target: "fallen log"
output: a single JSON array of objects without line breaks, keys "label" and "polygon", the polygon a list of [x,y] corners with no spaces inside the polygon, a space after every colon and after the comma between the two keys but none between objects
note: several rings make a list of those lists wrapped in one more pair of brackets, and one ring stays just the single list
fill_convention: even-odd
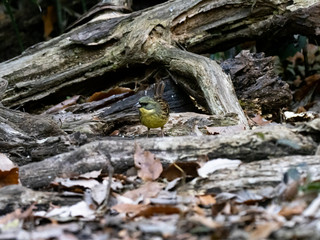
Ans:
[{"label": "fallen log", "polygon": [[[271,128],[260,128],[250,131],[244,131],[236,134],[216,136],[204,136],[198,137],[192,136],[186,137],[144,138],[132,140],[124,140],[120,138],[111,138],[107,140],[96,141],[84,145],[75,150],[52,157],[39,162],[28,164],[20,167],[20,179],[23,185],[32,188],[38,188],[48,186],[55,177],[70,177],[94,170],[107,169],[107,164],[106,157],[110,160],[115,172],[123,172],[134,165],[133,158],[136,145],[141,146],[144,150],[153,152],[162,162],[165,165],[178,161],[193,161],[204,155],[210,159],[221,158],[239,159],[246,162],[260,160],[267,158],[274,157],[294,155],[307,155],[314,154],[318,145],[307,137],[297,134],[283,126],[274,126]],[[33,172],[37,172],[36,176]]]},{"label": "fallen log", "polygon": [[[30,111],[38,109],[46,104],[60,101],[67,96],[82,93],[89,94],[93,92],[144,79],[146,75],[146,69],[167,69],[185,91],[196,99],[198,103],[208,109],[211,114],[223,115],[230,112],[238,113],[241,122],[246,123],[246,119],[234,93],[231,80],[214,61],[196,54],[201,52],[222,50],[242,41],[270,36],[281,29],[281,34],[291,34],[292,29],[296,28],[298,32],[307,35],[318,36],[314,31],[319,25],[317,20],[320,4],[313,1],[305,1],[301,4],[286,0],[258,2],[253,3],[244,1],[237,2],[229,1],[206,1],[200,0],[189,2],[180,0],[167,2],[144,11],[135,12],[130,14],[120,13],[113,9],[108,12],[103,20],[91,21],[47,42],[39,44],[27,50],[20,56],[0,64],[0,78],[8,80],[9,84],[3,100],[4,106],[24,108]],[[111,13],[115,13],[117,18],[110,18]],[[305,18],[306,10],[309,17]],[[179,46],[185,49],[181,50]]]}]

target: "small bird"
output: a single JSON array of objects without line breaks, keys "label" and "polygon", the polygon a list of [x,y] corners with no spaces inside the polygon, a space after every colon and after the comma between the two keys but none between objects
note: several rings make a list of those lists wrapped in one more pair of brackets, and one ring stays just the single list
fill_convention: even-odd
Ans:
[{"label": "small bird", "polygon": [[139,99],[139,103],[138,108],[139,106],[140,121],[142,124],[148,128],[147,137],[148,137],[150,129],[151,128],[161,128],[161,135],[164,136],[163,129],[169,118],[169,106],[167,102],[163,99],[162,100],[162,95],[164,88],[164,84],[159,84],[156,88],[156,93],[154,97],[154,98],[147,96],[142,97]]}]

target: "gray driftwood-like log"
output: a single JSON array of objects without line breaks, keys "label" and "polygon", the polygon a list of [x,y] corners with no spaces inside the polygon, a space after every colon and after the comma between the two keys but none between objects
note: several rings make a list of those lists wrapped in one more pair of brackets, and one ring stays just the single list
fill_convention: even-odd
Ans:
[{"label": "gray driftwood-like log", "polygon": [[[197,182],[197,189],[199,189],[199,194],[205,193],[207,189],[217,188],[221,188],[222,191],[231,192],[247,189],[254,190],[267,190],[268,187],[274,187],[280,183],[283,179],[283,176],[286,171],[291,168],[297,168],[304,176],[308,175],[315,179],[319,179],[320,175],[318,170],[320,162],[320,155],[309,156],[293,155],[295,156],[290,156],[278,158],[273,158],[266,160],[240,164],[237,168],[222,169],[211,174],[207,177]],[[267,196],[268,192],[264,192]]]},{"label": "gray driftwood-like log", "polygon": [[[289,27],[300,27],[297,31],[310,35],[316,36],[315,30],[319,24],[316,19],[319,11],[319,4],[312,1],[306,1],[299,3],[286,0],[276,1],[239,1],[235,2],[230,0],[212,1],[197,0],[188,2],[180,0],[167,2],[142,12],[136,12],[128,14],[111,9],[103,14],[99,19],[93,20],[61,36],[44,43],[39,44],[29,49],[20,56],[0,64],[0,77],[9,81],[9,86],[2,103],[9,107],[15,107],[36,108],[45,103],[52,100],[53,96],[58,100],[77,93],[87,93],[119,85],[130,81],[142,79],[145,75],[145,70],[147,66],[151,68],[163,68],[170,72],[184,89],[213,114],[238,113],[241,122],[246,123],[246,120],[235,95],[230,79],[215,62],[205,57],[195,54],[205,51],[215,51],[226,48],[239,42],[249,39],[265,37],[279,31],[288,31]],[[308,11],[309,18],[304,17],[304,12]],[[295,19],[295,23],[291,23],[291,19]],[[124,76],[131,75],[129,79]]]},{"label": "gray driftwood-like log", "polygon": [[136,145],[140,145],[145,150],[151,151],[161,160],[164,165],[178,161],[192,161],[204,155],[210,159],[219,158],[242,159],[244,162],[264,159],[270,157],[275,157],[298,154],[303,155],[315,154],[317,144],[313,142],[311,138],[296,134],[284,126],[275,126],[271,128],[259,128],[255,130],[241,132],[236,135],[189,137],[144,138],[133,140],[112,139],[93,142],[84,145],[75,150],[52,157],[39,162],[28,164],[20,167],[20,179],[23,185],[33,188],[45,187],[56,177],[70,177],[90,171],[102,169],[106,170],[107,166],[106,158],[109,158],[116,172],[122,172],[134,165],[133,157]]}]

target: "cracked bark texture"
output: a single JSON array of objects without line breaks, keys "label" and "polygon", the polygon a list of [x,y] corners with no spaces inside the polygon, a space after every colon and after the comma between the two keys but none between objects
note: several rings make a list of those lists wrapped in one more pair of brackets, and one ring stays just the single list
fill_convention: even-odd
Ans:
[{"label": "cracked bark texture", "polygon": [[[166,69],[175,77],[182,88],[212,113],[219,114],[230,112],[237,112],[242,122],[247,122],[239,105],[229,78],[215,62],[197,54],[203,52],[223,50],[243,41],[254,39],[266,39],[275,34],[301,33],[319,39],[319,23],[318,19],[320,6],[318,1],[312,1],[294,2],[286,0],[274,1],[209,1],[200,0],[189,2],[179,0],[167,2],[145,10],[127,14],[111,8],[97,18],[62,35],[47,42],[41,43],[28,49],[20,56],[0,64],[0,77],[9,81],[8,90],[4,93],[3,105],[10,107],[19,107],[27,110],[39,108],[44,104],[57,102],[69,95],[82,93],[89,94],[95,91],[119,85],[125,82],[137,80],[144,76],[146,67],[157,68],[161,67]],[[125,76],[130,75],[130,80]]]}]

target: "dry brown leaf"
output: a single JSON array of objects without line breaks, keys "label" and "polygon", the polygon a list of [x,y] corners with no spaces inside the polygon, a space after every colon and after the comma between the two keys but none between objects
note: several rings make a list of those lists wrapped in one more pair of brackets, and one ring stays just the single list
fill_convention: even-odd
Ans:
[{"label": "dry brown leaf", "polygon": [[272,232],[277,230],[280,228],[280,224],[276,222],[267,222],[265,223],[264,223],[256,225],[255,226],[254,230],[250,232],[249,236],[249,240],[255,240],[266,239]]},{"label": "dry brown leaf", "polygon": [[129,88],[119,87],[112,89],[108,91],[103,91],[94,93],[93,95],[89,97],[88,102],[97,101],[114,95],[118,95],[124,93],[133,92],[133,90]]},{"label": "dry brown leaf", "polygon": [[49,39],[49,35],[50,35],[54,28],[54,25],[57,20],[56,15],[55,9],[53,5],[51,5],[47,7],[47,9],[46,14],[42,15],[42,19],[44,24],[44,37],[45,39]]},{"label": "dry brown leaf", "polygon": [[147,182],[141,186],[137,189],[129,191],[123,194],[123,196],[131,199],[134,201],[135,201],[140,198],[143,197],[143,199],[154,197],[156,197],[160,191],[164,188],[164,184],[156,182]]},{"label": "dry brown leaf", "polygon": [[200,166],[197,162],[176,162],[172,164],[171,164],[165,169],[161,175],[161,177],[165,178],[170,181],[175,180],[173,179],[179,178],[184,176],[189,177],[197,177],[198,175],[197,169],[201,167]]},{"label": "dry brown leaf", "polygon": [[212,216],[216,216],[217,215],[223,210],[226,205],[226,203],[219,203],[221,204],[216,204],[212,205],[211,211],[212,215]]},{"label": "dry brown leaf", "polygon": [[200,195],[196,197],[199,199],[199,204],[203,205],[204,206],[210,206],[214,204],[216,204],[216,202],[215,198],[211,195]]},{"label": "dry brown leaf", "polygon": [[125,214],[131,213],[136,214],[140,212],[145,206],[144,204],[138,204],[140,205],[135,204],[131,204],[121,203],[123,204],[118,204],[110,208],[114,210],[115,210],[119,213],[127,213]]},{"label": "dry brown leaf", "polygon": [[134,160],[135,166],[139,169],[138,172],[138,176],[145,181],[148,181],[157,179],[160,175],[162,173],[163,169],[162,165],[159,159],[155,158],[155,155],[148,151],[144,151],[139,145],[136,145],[134,156]]},{"label": "dry brown leaf", "polygon": [[133,218],[142,216],[147,218],[152,216],[161,214],[163,215],[180,214],[180,210],[179,208],[168,205],[147,205],[141,204],[137,205],[133,204],[119,204],[114,206],[113,205],[112,209],[115,210],[120,213],[127,213],[125,214],[131,213],[135,214]]},{"label": "dry brown leaf", "polygon": [[0,154],[0,187],[1,187],[14,184],[18,184],[19,182],[19,170],[17,166],[5,155],[1,153]]},{"label": "dry brown leaf", "polygon": [[161,214],[163,215],[180,214],[180,210],[179,208],[168,205],[148,205],[143,208],[142,208],[140,212],[134,216],[135,217],[133,218],[142,216],[147,218],[152,216]]},{"label": "dry brown leaf", "polygon": [[205,226],[209,228],[216,229],[224,226],[220,223],[213,220],[212,219],[212,218],[207,217],[199,215],[194,215],[189,218],[189,221],[193,222],[200,223]]},{"label": "dry brown leaf", "polygon": [[306,203],[301,202],[298,204],[289,206],[285,206],[280,210],[279,215],[283,216],[288,219],[290,219],[295,215],[301,215],[305,209],[306,207]]},{"label": "dry brown leaf", "polygon": [[306,84],[299,88],[294,94],[294,98],[296,101],[300,101],[304,99],[306,97],[311,94],[312,96],[315,87],[319,84],[320,80],[320,74],[315,74],[306,78],[305,81]]}]

